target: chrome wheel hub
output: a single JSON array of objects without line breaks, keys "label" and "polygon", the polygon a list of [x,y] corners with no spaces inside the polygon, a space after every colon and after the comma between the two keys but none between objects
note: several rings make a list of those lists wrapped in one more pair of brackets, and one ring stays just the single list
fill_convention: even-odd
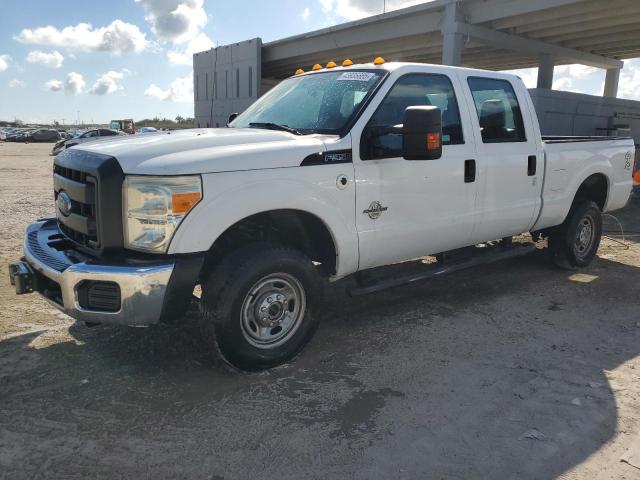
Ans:
[{"label": "chrome wheel hub", "polygon": [[304,316],[306,307],[305,292],[300,282],[294,277],[285,273],[275,273],[261,279],[253,285],[243,301],[241,313],[241,321],[242,333],[246,340],[254,346],[260,348],[274,348],[287,341],[297,330]]},{"label": "chrome wheel hub", "polygon": [[574,250],[577,256],[582,256],[589,250],[594,238],[594,226],[592,218],[589,216],[585,216],[580,222],[577,229],[574,246]]}]

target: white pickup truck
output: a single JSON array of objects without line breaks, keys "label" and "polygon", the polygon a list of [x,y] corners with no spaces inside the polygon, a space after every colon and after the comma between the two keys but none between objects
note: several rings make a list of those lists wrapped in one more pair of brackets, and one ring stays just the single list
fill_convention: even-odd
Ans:
[{"label": "white pickup truck", "polygon": [[[474,256],[448,264],[452,251],[497,240],[497,259],[524,251],[509,243],[512,236],[531,231],[535,238],[547,238],[551,256],[561,267],[586,267],[595,256],[601,236],[601,213],[625,207],[632,187],[633,142],[630,138],[542,137],[532,103],[523,83],[516,75],[424,64],[378,62],[300,72],[270,90],[225,128],[191,130],[78,145],[55,157],[53,169],[56,214],[29,225],[24,240],[24,259],[10,265],[11,279],[18,293],[38,292],[66,314],[83,322],[146,325],[180,317],[198,284],[201,288],[202,331],[230,363],[244,369],[270,368],[295,356],[310,339],[318,325],[324,283],[372,268],[430,255],[438,259],[429,270],[436,274],[479,263]],[[354,293],[365,293],[429,277],[427,272],[366,283],[360,273]]]}]

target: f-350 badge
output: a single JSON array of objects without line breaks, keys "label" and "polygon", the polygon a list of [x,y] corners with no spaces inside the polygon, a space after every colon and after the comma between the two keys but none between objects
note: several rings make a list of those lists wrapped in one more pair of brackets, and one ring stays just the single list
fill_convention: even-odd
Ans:
[{"label": "f-350 badge", "polygon": [[370,204],[368,209],[363,211],[363,214],[367,214],[372,220],[378,219],[382,213],[388,210],[388,207],[382,206],[380,202],[375,201]]}]

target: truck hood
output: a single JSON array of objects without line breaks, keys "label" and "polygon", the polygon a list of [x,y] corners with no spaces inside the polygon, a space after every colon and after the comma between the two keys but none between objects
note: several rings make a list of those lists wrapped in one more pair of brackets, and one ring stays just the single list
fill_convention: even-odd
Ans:
[{"label": "truck hood", "polygon": [[298,166],[308,155],[326,150],[322,135],[311,135],[299,136],[285,132],[253,128],[240,129],[234,128],[217,128],[215,129],[199,129],[165,132],[153,134],[117,137],[105,142],[88,142],[71,148],[112,156],[116,158],[125,174],[166,175],[213,173],[217,172],[289,167]]}]

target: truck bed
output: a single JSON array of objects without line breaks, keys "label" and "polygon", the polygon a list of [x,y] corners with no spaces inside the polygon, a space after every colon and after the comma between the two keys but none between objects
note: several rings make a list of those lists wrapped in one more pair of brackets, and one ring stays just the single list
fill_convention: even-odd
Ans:
[{"label": "truck bed", "polygon": [[632,172],[635,149],[634,140],[630,137],[584,136],[543,136],[544,148],[544,184],[542,194],[542,209],[533,229],[538,230],[558,225],[564,221],[580,185],[591,176],[599,175],[606,184],[606,196],[600,206],[604,213],[624,207],[628,200],[632,186]]}]

